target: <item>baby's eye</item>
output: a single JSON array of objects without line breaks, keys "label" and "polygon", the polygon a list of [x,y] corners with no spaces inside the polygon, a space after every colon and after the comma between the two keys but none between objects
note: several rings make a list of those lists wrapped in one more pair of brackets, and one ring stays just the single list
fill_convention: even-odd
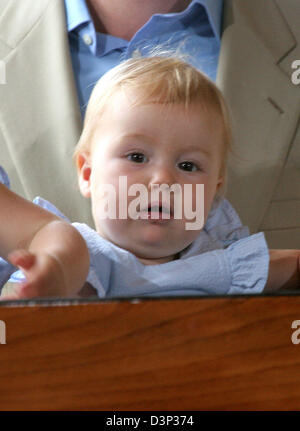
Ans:
[{"label": "baby's eye", "polygon": [[179,165],[180,169],[191,172],[199,170],[198,166],[192,162],[186,161],[179,163]]},{"label": "baby's eye", "polygon": [[146,156],[141,153],[132,153],[128,155],[127,156],[128,160],[132,161],[136,163],[144,163],[142,162],[146,161]]}]

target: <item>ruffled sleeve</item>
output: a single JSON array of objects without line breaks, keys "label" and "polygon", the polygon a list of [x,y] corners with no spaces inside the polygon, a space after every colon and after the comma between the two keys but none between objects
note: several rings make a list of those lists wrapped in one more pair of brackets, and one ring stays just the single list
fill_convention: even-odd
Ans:
[{"label": "ruffled sleeve", "polygon": [[86,281],[92,285],[97,291],[99,297],[105,297],[109,288],[112,261],[107,256],[107,254],[111,253],[111,247],[105,240],[101,238],[99,234],[88,226],[82,223],[75,222],[71,224],[77,229],[84,239],[88,248],[90,260],[90,267],[87,279]]},{"label": "ruffled sleeve", "polygon": [[262,292],[266,284],[269,270],[269,250],[265,238],[264,233],[260,232],[252,235],[239,241],[235,242],[228,247],[225,251],[227,255],[231,273],[231,286],[227,294],[231,295],[236,294],[258,294]]}]

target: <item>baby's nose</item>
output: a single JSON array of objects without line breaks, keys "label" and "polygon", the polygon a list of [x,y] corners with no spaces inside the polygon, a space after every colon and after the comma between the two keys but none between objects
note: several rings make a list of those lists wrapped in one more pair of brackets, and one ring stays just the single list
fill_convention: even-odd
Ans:
[{"label": "baby's nose", "polygon": [[171,187],[176,181],[175,175],[173,169],[163,166],[152,167],[151,176],[149,180],[149,188],[156,184],[159,185],[165,184]]}]

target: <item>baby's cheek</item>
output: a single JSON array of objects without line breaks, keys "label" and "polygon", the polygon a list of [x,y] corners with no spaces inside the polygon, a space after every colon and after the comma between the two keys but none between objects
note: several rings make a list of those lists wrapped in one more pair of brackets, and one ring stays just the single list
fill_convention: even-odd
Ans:
[{"label": "baby's cheek", "polygon": [[107,218],[103,220],[99,220],[98,224],[99,226],[99,230],[100,230],[106,233],[106,236],[108,236],[112,239],[122,238],[127,232],[126,221],[122,220],[119,220]]}]

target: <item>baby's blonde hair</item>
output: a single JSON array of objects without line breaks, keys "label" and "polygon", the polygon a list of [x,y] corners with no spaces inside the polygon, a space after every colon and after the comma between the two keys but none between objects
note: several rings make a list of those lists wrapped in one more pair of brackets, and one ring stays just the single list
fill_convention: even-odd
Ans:
[{"label": "baby's blonde hair", "polygon": [[83,152],[89,152],[91,143],[98,123],[105,108],[115,93],[121,90],[136,90],[136,104],[154,103],[165,104],[183,104],[186,108],[195,103],[200,103],[203,108],[217,115],[221,121],[223,132],[223,148],[221,174],[224,178],[223,186],[218,190],[218,195],[224,195],[227,175],[227,160],[229,151],[232,151],[232,133],[229,112],[222,93],[211,80],[197,69],[181,59],[176,57],[155,56],[153,57],[146,57],[132,58],[123,62],[109,71],[99,79],[92,92],[86,111],[83,130],[81,136],[74,153],[74,158],[78,167],[78,155]]}]

